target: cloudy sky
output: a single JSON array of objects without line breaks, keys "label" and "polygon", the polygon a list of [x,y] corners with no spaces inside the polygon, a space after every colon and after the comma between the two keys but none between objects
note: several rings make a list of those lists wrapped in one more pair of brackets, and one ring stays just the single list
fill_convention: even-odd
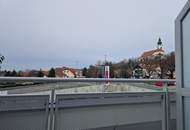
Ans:
[{"label": "cloudy sky", "polygon": [[2,65],[2,69],[17,69],[48,68],[54,66],[61,66],[82,67],[94,64],[99,60],[103,60],[105,54],[108,55],[108,59],[115,62],[132,57],[138,57],[145,50],[155,49],[158,37],[162,38],[165,51],[169,52],[174,50],[174,21],[177,15],[187,0],[0,0],[0,53],[4,55],[6,59]]}]

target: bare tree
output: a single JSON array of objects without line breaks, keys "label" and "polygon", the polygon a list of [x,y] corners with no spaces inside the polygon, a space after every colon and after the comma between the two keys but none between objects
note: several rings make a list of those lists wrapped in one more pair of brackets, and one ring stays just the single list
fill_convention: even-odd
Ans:
[{"label": "bare tree", "polygon": [[[0,64],[2,64],[2,63],[5,58],[4,56],[0,54]],[[0,68],[1,70],[1,65]]]},{"label": "bare tree", "polygon": [[159,68],[158,62],[157,64],[157,60],[149,58],[145,59],[144,60],[140,62],[140,64],[142,67],[142,68],[146,70],[147,73],[148,74],[146,75],[150,77],[153,73],[157,71],[158,70],[156,70],[158,66]]},{"label": "bare tree", "polygon": [[169,75],[169,78],[172,79],[174,78],[175,66],[175,52],[171,52],[170,54],[166,55],[166,58],[163,65],[164,65],[165,71],[166,74]]}]

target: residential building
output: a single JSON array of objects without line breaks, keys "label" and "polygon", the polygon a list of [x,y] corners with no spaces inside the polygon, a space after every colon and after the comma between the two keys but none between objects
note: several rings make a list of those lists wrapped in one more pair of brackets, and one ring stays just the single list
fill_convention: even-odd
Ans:
[{"label": "residential building", "polygon": [[59,68],[55,68],[55,73],[56,77],[67,78],[75,78],[76,76],[76,71],[74,69],[66,67],[61,67]]}]

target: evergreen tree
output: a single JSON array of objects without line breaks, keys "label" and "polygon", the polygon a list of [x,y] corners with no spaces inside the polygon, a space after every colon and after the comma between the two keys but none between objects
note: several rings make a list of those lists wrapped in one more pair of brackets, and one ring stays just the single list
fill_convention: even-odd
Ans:
[{"label": "evergreen tree", "polygon": [[22,77],[23,75],[22,76],[22,71],[19,71],[17,74],[18,77]]},{"label": "evergreen tree", "polygon": [[11,73],[12,78],[13,77],[16,77],[17,75],[17,73],[14,69]]},{"label": "evergreen tree", "polygon": [[51,68],[48,74],[48,77],[56,77],[55,73],[55,69],[53,68]]},{"label": "evergreen tree", "polygon": [[17,76],[17,72],[14,70],[12,71],[6,71],[5,76],[10,77],[16,77]]},{"label": "evergreen tree", "polygon": [[94,66],[95,65],[90,65],[88,70],[87,73],[86,77],[89,78],[97,78],[98,76],[98,67]]},{"label": "evergreen tree", "polygon": [[11,71],[6,71],[5,76],[9,77],[10,75],[11,77]]},{"label": "evergreen tree", "polygon": [[163,62],[164,74],[169,76],[170,79],[174,79],[175,67],[175,52],[172,52],[168,54],[167,53],[166,57]]},{"label": "evergreen tree", "polygon": [[82,74],[85,78],[87,75],[87,68],[85,68],[87,67],[83,68],[82,73]]},{"label": "evergreen tree", "polygon": [[40,71],[38,73],[38,77],[44,77],[44,74],[40,68]]}]

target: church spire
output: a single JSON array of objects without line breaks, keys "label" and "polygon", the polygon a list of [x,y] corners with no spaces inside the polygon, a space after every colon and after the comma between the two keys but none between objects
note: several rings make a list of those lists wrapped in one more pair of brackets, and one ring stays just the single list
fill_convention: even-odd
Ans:
[{"label": "church spire", "polygon": [[159,38],[157,43],[157,47],[158,49],[162,49],[162,45],[163,46],[161,38]]}]

